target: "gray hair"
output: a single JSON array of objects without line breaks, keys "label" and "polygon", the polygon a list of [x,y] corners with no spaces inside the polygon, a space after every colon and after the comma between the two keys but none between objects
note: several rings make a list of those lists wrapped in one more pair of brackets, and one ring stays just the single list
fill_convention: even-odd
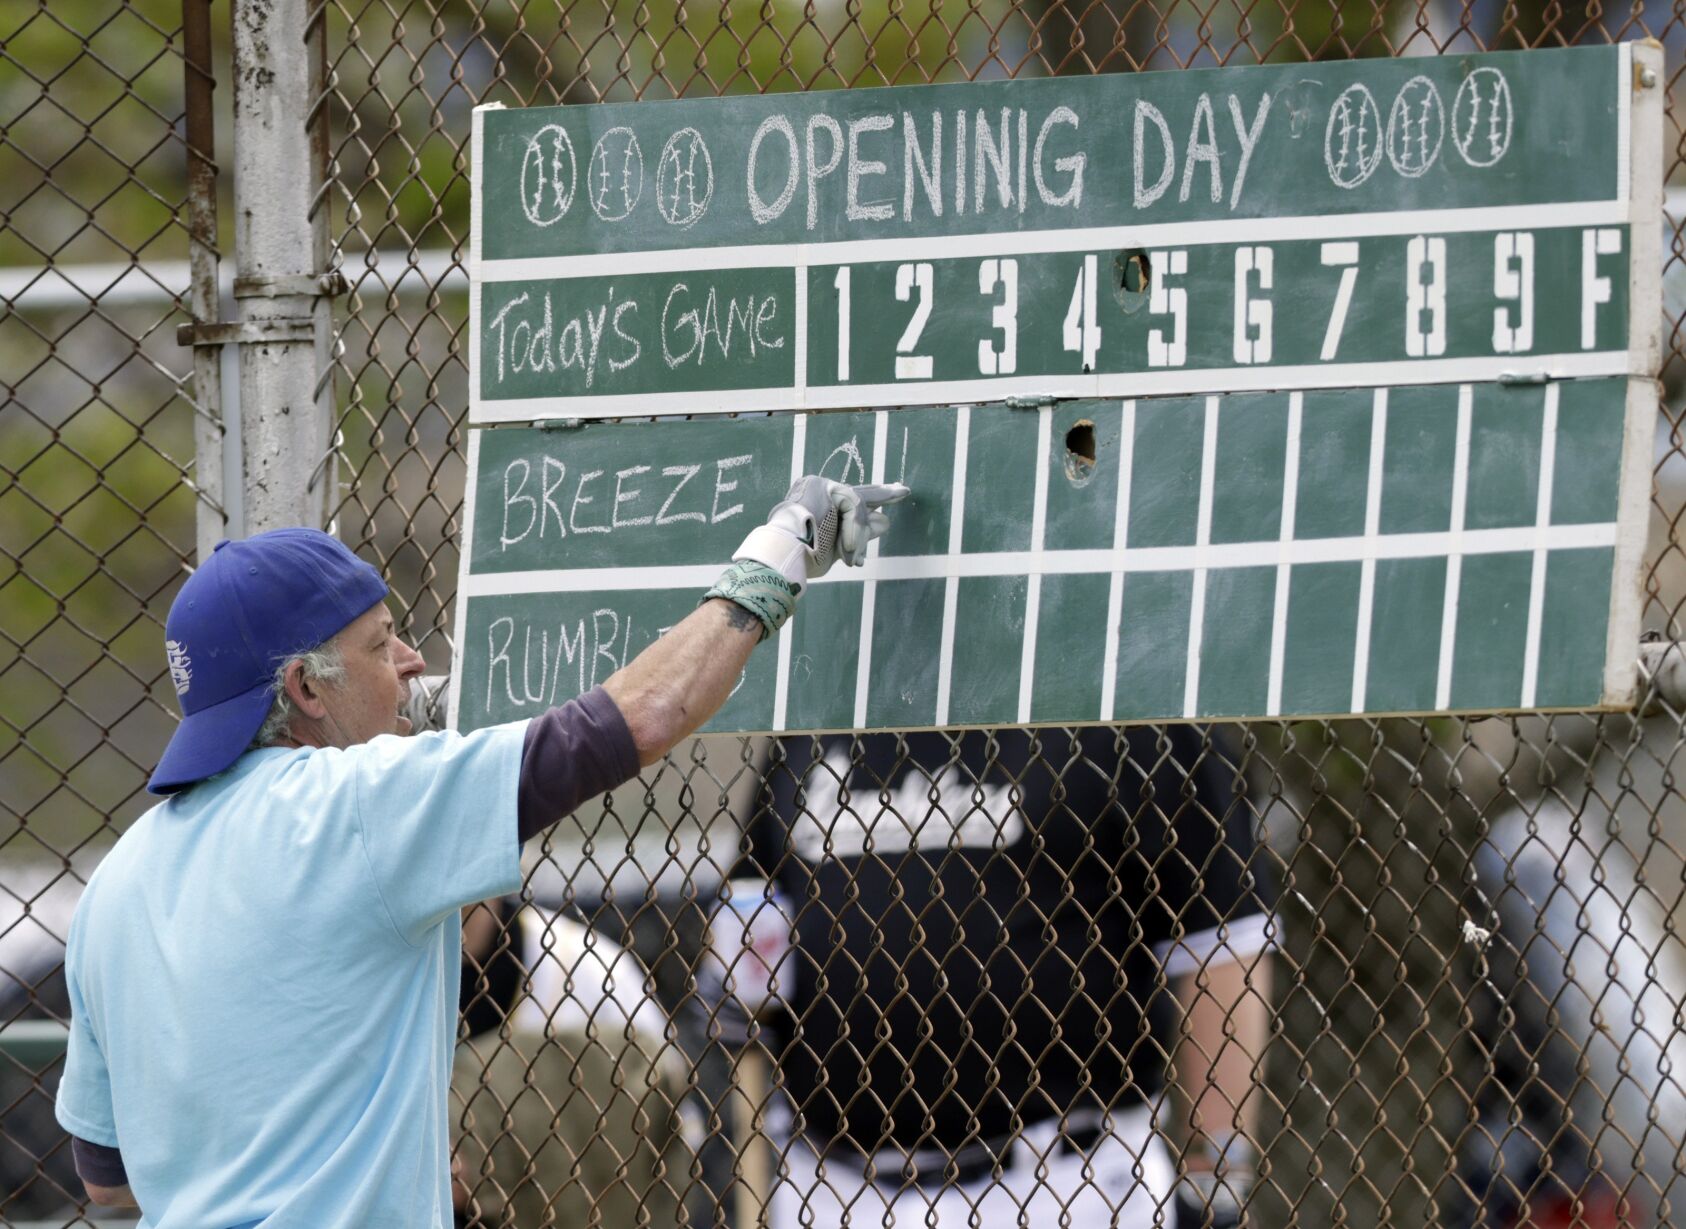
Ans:
[{"label": "gray hair", "polygon": [[300,664],[303,681],[338,684],[344,681],[346,671],[342,651],[331,641],[288,657],[276,670],[274,678],[275,693],[271,708],[251,744],[255,750],[275,745],[289,735],[291,720],[298,710],[285,689],[285,677],[294,663]]}]

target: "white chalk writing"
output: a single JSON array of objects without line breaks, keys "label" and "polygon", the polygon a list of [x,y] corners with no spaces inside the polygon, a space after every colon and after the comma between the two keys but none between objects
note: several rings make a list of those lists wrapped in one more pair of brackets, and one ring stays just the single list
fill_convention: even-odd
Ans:
[{"label": "white chalk writing", "polygon": [[[568,535],[607,534],[616,531],[681,523],[718,524],[743,514],[745,504],[728,500],[741,481],[735,472],[755,462],[755,454],[739,454],[701,462],[666,465],[657,472],[652,465],[636,464],[613,471],[612,493],[591,490],[600,480],[608,490],[609,471],[600,468],[574,469],[570,488],[568,460],[547,453],[535,458],[516,457],[505,464],[502,476],[500,549],[507,550],[531,539],[535,542],[565,539]],[[686,487],[706,468],[713,470],[712,490]]]}]

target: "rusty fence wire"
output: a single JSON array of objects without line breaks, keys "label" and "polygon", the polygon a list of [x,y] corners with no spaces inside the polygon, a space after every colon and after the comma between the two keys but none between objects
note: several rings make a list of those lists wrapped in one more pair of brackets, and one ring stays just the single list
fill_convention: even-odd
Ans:
[{"label": "rusty fence wire", "polygon": [[[466,916],[463,1032],[452,1098],[465,1222],[473,1225],[1224,1225],[1648,1226],[1680,1223],[1685,1199],[1686,804],[1673,775],[1686,726],[1667,710],[1654,715],[1326,722],[785,740],[706,738],[532,844],[524,893]],[[196,517],[222,515],[197,438],[192,359],[174,340],[188,313],[187,57],[180,0],[22,0],[0,7],[0,1051],[0,1223],[70,1224],[89,1213],[52,1114],[64,930],[87,872],[146,803],[143,782],[175,719],[161,648],[163,613],[196,554]],[[654,4],[623,0],[309,0],[325,32],[332,258],[351,286],[337,313],[334,529],[390,578],[404,629],[439,673],[449,664],[465,473],[469,118],[475,104],[537,105],[1489,50],[1655,38],[1666,46],[1666,180],[1682,179],[1677,111],[1686,4],[829,0]],[[1666,218],[1664,415],[1657,445],[1645,626],[1677,637],[1686,593],[1682,231]],[[776,967],[709,959],[710,932],[733,951],[747,929]],[[217,4],[212,76],[226,83],[229,7]],[[1178,1182],[1228,1148],[1218,1180]]]}]

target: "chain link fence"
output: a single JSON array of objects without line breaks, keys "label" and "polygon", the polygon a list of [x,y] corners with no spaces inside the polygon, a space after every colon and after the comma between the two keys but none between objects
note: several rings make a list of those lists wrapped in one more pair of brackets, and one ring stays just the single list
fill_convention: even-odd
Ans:
[{"label": "chain link fence", "polygon": [[[1653,716],[1355,721],[784,740],[705,738],[533,843],[523,896],[470,910],[453,1112],[466,1224],[541,1225],[1225,1224],[1238,1197],[1248,1225],[1642,1226],[1674,1223],[1683,1199],[1686,806],[1673,775],[1684,726],[1666,710]],[[222,514],[196,454],[194,364],[173,329],[190,318],[185,20],[178,0],[19,0],[0,19],[0,787],[0,1221],[73,1224],[88,1211],[52,1112],[64,931],[85,875],[147,801],[142,789],[176,712],[161,651],[163,613],[196,553],[196,517]],[[1665,44],[1672,101],[1686,43],[1686,6],[1468,3],[1136,4],[1017,0],[823,0],[704,4],[312,0],[324,36],[332,258],[351,288],[337,309],[334,529],[389,577],[402,628],[439,673],[448,667],[465,475],[469,114],[481,102],[520,106],[1490,50],[1655,37]],[[1680,228],[1667,220],[1668,312],[1645,624],[1675,637],[1685,594]],[[1211,1210],[1178,1222],[1176,1178],[1237,1132],[1259,1145],[1232,1180],[1197,1186]],[[708,959],[710,929],[734,952],[746,928],[775,967]],[[226,83],[228,10],[217,6],[212,76]],[[1678,178],[1682,135],[1670,101],[1665,177]]]}]

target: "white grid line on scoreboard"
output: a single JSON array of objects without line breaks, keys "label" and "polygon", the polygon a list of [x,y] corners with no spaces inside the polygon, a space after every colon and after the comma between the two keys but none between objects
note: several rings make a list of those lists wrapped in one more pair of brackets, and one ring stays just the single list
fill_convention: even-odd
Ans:
[{"label": "white grid line on scoreboard", "polygon": [[1267,716],[1276,716],[1280,713],[1290,592],[1291,565],[1288,560],[1289,548],[1294,538],[1303,406],[1303,393],[1297,391],[1290,394],[1288,415],[1283,494],[1279,539],[1279,560],[1275,585],[1267,694]]},{"label": "white grid line on scoreboard", "polygon": [[[1029,722],[1033,690],[1041,589],[1041,573],[1031,573],[1027,578],[1027,594],[1021,655],[1018,702],[1018,720],[1022,723]],[[1048,491],[1048,472],[1051,450],[1052,406],[1044,406],[1039,411],[1035,477],[1030,547],[1033,554],[1040,555],[1044,552]]]},{"label": "white grid line on scoreboard", "polygon": [[[960,555],[963,533],[971,406],[963,405],[957,408],[955,440],[952,469],[955,479],[951,508],[948,543],[949,556]],[[948,576],[945,581],[937,694],[937,721],[939,725],[947,724],[952,682],[952,659],[958,596],[959,576]]]},{"label": "white grid line on scoreboard", "polygon": [[[871,574],[864,577],[855,691],[854,724],[858,729],[865,726],[869,690],[877,580]],[[869,482],[883,484],[888,440],[888,411],[879,409],[874,415],[873,457]],[[879,556],[880,541],[876,539],[868,543],[865,567],[869,567]]]},{"label": "white grid line on scoreboard", "polygon": [[[788,705],[788,686],[792,640],[791,636],[779,636],[778,641],[778,658],[775,685],[773,728],[778,731],[786,728]],[[790,480],[793,486],[805,473],[805,454],[807,423],[806,417],[798,415],[793,418],[792,447],[790,473]]]},{"label": "white grid line on scoreboard", "polygon": [[1436,709],[1448,708],[1452,675],[1461,582],[1462,541],[1465,528],[1469,471],[1470,442],[1473,414],[1473,388],[1465,384],[1459,388],[1451,497],[1450,528],[1453,544],[1449,552],[1443,593],[1440,646],[1436,677]]},{"label": "white grid line on scoreboard", "polygon": [[1200,658],[1204,627],[1205,593],[1209,567],[1208,560],[1215,482],[1215,468],[1220,406],[1219,398],[1211,395],[1205,402],[1201,470],[1195,547],[1196,563],[1193,569],[1192,590],[1187,641],[1187,654],[1184,683],[1184,716],[1196,716],[1200,674]]},{"label": "white grid line on scoreboard", "polygon": [[1536,514],[1536,543],[1531,571],[1528,619],[1525,637],[1524,669],[1521,702],[1523,708],[1534,708],[1537,685],[1546,575],[1547,550],[1545,543],[1549,531],[1556,451],[1560,387],[1554,384],[1547,387],[1544,406]]},{"label": "white grid line on scoreboard", "polygon": [[1363,712],[1366,690],[1377,552],[1380,543],[1379,530],[1387,413],[1387,391],[1385,387],[1376,389],[1373,396],[1370,457],[1367,477],[1365,526],[1359,557],[1362,561],[1352,679],[1351,712]]},{"label": "white grid line on scoreboard", "polygon": [[[971,378],[949,381],[909,380],[901,383],[809,386],[797,398],[792,384],[758,388],[706,389],[671,392],[485,399],[471,386],[470,417],[474,424],[533,422],[546,419],[679,414],[702,415],[763,411],[845,409],[969,403],[1020,396],[1099,400],[1241,392],[1502,381],[1520,376],[1540,381],[1652,374],[1636,369],[1627,349],[1322,364],[1238,366]],[[477,318],[477,297],[471,299],[471,320]],[[470,337],[471,350],[478,345],[478,332]]]},{"label": "white grid line on scoreboard", "polygon": [[[965,555],[879,556],[858,568],[839,568],[813,582],[816,586],[957,578],[1190,571],[1269,566],[1280,563],[1279,542],[1255,542],[1130,548],[984,552]],[[719,563],[696,565],[588,568],[471,574],[461,585],[468,597],[534,594],[664,590],[711,586],[721,572]],[[1296,540],[1287,547],[1290,565],[1445,557],[1454,545],[1449,530]],[[1552,525],[1543,530],[1535,525],[1464,531],[1459,548],[1463,556],[1610,547],[1616,543],[1616,522]]]},{"label": "white grid line on scoreboard", "polygon": [[[682,248],[632,252],[595,252],[564,256],[470,260],[470,277],[481,283],[505,281],[737,269],[807,269],[839,265],[914,260],[983,258],[1002,255],[1006,244],[1014,255],[1233,242],[1237,227],[1233,218],[1142,225],[848,240],[829,242]],[[1265,243],[1315,239],[1384,238],[1423,233],[1452,234],[1492,230],[1550,229],[1625,224],[1631,220],[1626,199],[1614,198],[1600,201],[1260,218],[1247,220],[1248,242]]]},{"label": "white grid line on scoreboard", "polygon": [[[1113,544],[1114,551],[1122,551],[1128,542],[1130,477],[1132,473],[1136,403],[1133,399],[1124,401],[1121,408],[1119,463]],[[1112,720],[1114,715],[1118,648],[1121,629],[1124,574],[1122,570],[1114,569],[1110,578],[1102,686],[1101,715],[1103,720]]]}]

